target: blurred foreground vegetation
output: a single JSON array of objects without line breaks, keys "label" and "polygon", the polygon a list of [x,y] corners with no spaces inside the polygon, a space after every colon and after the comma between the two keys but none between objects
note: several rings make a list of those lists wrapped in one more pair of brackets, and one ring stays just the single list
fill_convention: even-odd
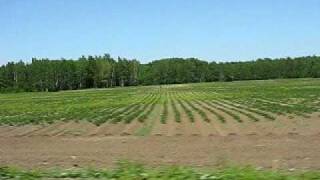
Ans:
[{"label": "blurred foreground vegetation", "polygon": [[126,179],[139,180],[155,179],[196,180],[205,180],[209,179],[224,180],[302,180],[311,180],[320,179],[320,171],[289,172],[283,171],[261,170],[250,167],[231,167],[219,169],[207,170],[196,169],[185,167],[175,166],[154,168],[150,168],[139,164],[127,162],[120,162],[117,167],[111,170],[83,169],[51,170],[24,170],[6,167],[0,168],[0,179],[21,179],[25,180],[38,179],[121,179],[128,180]]}]

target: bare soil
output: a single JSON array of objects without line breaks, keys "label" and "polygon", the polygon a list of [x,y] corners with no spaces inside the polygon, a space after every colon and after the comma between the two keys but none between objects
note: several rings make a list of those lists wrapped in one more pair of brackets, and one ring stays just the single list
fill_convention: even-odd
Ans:
[{"label": "bare soil", "polygon": [[98,127],[87,122],[60,122],[49,125],[25,126],[18,127],[0,126],[0,166],[17,166],[28,168],[73,167],[113,167],[118,160],[127,160],[136,161],[151,165],[172,165],[199,166],[203,167],[233,165],[251,165],[259,167],[268,168],[275,166],[285,169],[295,168],[300,169],[320,169],[320,119],[319,114],[313,114],[310,118],[304,119],[299,117],[291,118],[280,116],[274,121],[249,122],[246,118],[243,123],[238,123],[226,114],[221,113],[226,119],[226,124],[222,123],[210,116],[210,123],[205,122],[195,113],[195,122],[191,123],[184,113],[181,113],[181,123],[175,122],[171,110],[166,124],[160,123],[160,116],[155,117],[155,122],[148,136],[133,136],[144,125],[136,121],[129,124],[117,123],[119,124],[105,123]]},{"label": "bare soil", "polygon": [[279,167],[285,169],[293,168],[302,169],[320,169],[320,150],[319,135],[301,136],[303,135],[287,135],[283,136],[211,136],[207,137],[201,136],[150,136],[146,137],[128,136],[92,137],[26,137],[5,137],[0,138],[0,165],[17,166],[27,168],[73,167],[113,167],[118,160],[129,160],[136,161],[152,165],[177,165],[207,167],[215,166],[236,165],[251,165],[266,168],[272,168],[273,163],[277,161]]}]

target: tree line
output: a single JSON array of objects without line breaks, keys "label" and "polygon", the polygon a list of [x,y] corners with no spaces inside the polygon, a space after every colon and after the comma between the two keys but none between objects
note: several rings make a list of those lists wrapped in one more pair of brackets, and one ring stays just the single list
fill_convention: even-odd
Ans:
[{"label": "tree line", "polygon": [[82,56],[76,60],[70,59],[51,60],[47,59],[39,59],[33,58],[31,63],[17,62],[10,62],[0,67],[0,92],[25,91],[51,91],[68,90],[92,88],[106,88],[120,86],[152,85],[167,84],[205,82],[224,81],[253,80],[261,80],[283,78],[320,78],[320,57],[316,56],[311,56],[292,58],[282,58],[272,59],[268,58],[251,61],[241,62],[210,62],[201,60],[194,58],[172,58],[157,60],[151,62],[147,64],[141,64],[138,60],[132,59],[120,58],[114,59],[108,54],[101,56]]}]

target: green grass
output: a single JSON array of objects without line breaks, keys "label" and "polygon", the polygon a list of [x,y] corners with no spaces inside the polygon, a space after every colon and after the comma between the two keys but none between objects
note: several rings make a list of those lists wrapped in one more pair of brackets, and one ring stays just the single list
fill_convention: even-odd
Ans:
[{"label": "green grass", "polygon": [[265,170],[258,170],[251,167],[229,167],[225,168],[208,170],[196,169],[188,167],[174,166],[170,166],[154,168],[147,167],[140,164],[127,162],[120,162],[116,168],[108,170],[86,169],[51,170],[24,170],[6,167],[0,167],[0,179],[21,179],[25,180],[42,179],[105,179],[136,180],[153,180],[160,179],[166,180],[170,179],[175,180],[208,180],[212,179],[219,180],[302,180],[314,180],[320,178],[320,171],[294,172],[277,171]]},{"label": "green grass", "polygon": [[[53,123],[59,121],[89,121],[97,125],[107,122],[112,122],[117,123],[122,122],[129,123],[136,119],[142,122],[148,121],[150,114],[158,108],[163,108],[164,112],[159,112],[159,116],[164,124],[169,115],[167,108],[173,108],[173,115],[177,122],[180,122],[179,118],[183,113],[187,115],[192,122],[194,121],[193,113],[199,113],[204,118],[208,120],[213,116],[218,114],[214,112],[215,107],[234,117],[237,121],[242,122],[237,114],[241,114],[246,116],[253,121],[276,120],[278,115],[284,115],[289,117],[296,116],[307,118],[314,112],[320,112],[320,79],[291,79],[289,80],[249,81],[229,82],[201,83],[192,84],[151,86],[126,87],[122,88],[80,90],[74,91],[48,92],[17,93],[5,94],[0,94],[0,124],[20,125],[27,124],[42,124]],[[211,111],[198,103],[194,102],[208,103],[212,107]],[[183,111],[178,113],[177,108],[181,106]],[[222,121],[223,117],[217,117]],[[206,109],[206,113],[202,112]]]}]

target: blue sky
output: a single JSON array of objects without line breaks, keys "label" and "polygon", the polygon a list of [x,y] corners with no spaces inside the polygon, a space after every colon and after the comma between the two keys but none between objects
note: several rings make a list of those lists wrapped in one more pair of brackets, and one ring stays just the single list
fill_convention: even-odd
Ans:
[{"label": "blue sky", "polygon": [[29,60],[33,57],[64,58],[77,58],[82,55],[97,55],[109,52],[114,57],[118,56],[138,59],[144,63],[154,59],[169,57],[197,57],[202,59],[219,61],[244,60],[249,60],[261,57],[275,57],[298,56],[320,54],[320,0],[206,0],[94,0],[0,0],[0,65],[10,61]]}]

